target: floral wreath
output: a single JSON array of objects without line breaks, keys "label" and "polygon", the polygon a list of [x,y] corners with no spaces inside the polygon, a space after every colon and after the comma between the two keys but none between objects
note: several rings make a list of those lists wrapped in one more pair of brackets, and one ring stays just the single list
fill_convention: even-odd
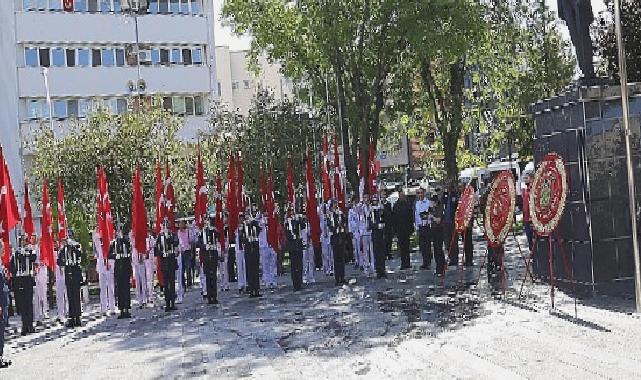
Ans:
[{"label": "floral wreath", "polygon": [[488,243],[492,247],[498,247],[503,244],[511,227],[514,216],[516,203],[516,188],[513,176],[510,171],[501,171],[492,182],[490,187],[484,212],[484,225],[485,233]]},{"label": "floral wreath", "polygon": [[467,185],[464,190],[460,200],[456,211],[455,220],[455,228],[458,233],[463,233],[468,227],[473,213],[474,207],[474,189],[471,185]]},{"label": "floral wreath", "polygon": [[549,236],[557,227],[563,214],[567,197],[568,183],[568,178],[563,159],[559,154],[553,152],[546,155],[538,166],[533,179],[529,199],[530,210],[532,210],[531,218],[533,227],[538,236]]}]

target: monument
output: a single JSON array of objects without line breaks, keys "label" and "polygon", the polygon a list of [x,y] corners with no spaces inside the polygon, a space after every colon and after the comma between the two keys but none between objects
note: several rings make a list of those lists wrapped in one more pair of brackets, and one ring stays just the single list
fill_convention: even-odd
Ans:
[{"label": "monument", "polygon": [[594,19],[590,0],[558,0],[558,14],[561,19],[564,20],[568,28],[571,40],[575,48],[578,64],[585,79],[591,79],[595,77],[593,62],[593,47],[590,32],[590,26]]}]

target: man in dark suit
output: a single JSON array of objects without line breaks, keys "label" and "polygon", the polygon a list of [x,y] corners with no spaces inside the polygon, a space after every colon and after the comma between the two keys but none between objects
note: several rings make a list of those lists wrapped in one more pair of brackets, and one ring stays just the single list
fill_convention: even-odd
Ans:
[{"label": "man in dark suit", "polygon": [[401,269],[408,269],[411,267],[410,262],[410,237],[414,230],[414,213],[413,208],[402,189],[399,189],[399,200],[394,205],[392,214],[392,218],[398,241],[399,252],[401,259]]}]

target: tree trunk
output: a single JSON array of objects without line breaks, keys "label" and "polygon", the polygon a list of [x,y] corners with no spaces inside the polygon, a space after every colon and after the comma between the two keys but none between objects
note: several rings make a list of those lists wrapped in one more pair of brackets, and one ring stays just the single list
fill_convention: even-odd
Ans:
[{"label": "tree trunk", "polygon": [[448,112],[449,120],[444,121],[449,124],[449,130],[447,130],[447,124],[441,129],[443,137],[444,155],[446,170],[446,179],[449,184],[458,180],[457,145],[462,130],[463,118],[462,112],[463,102],[463,93],[465,69],[464,68],[464,60],[462,59],[457,62],[449,66],[450,82],[450,104]]}]

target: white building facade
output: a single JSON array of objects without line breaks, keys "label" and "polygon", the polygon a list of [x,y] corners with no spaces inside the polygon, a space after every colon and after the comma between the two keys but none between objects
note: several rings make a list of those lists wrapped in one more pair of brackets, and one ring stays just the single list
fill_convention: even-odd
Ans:
[{"label": "white building facade", "polygon": [[248,66],[247,51],[243,50],[231,50],[226,46],[216,46],[217,90],[221,102],[225,104],[232,110],[237,110],[242,114],[247,114],[251,106],[252,99],[259,88],[270,90],[276,100],[281,100],[286,97],[292,98],[293,90],[292,82],[281,73],[281,66],[276,63],[270,63],[264,54],[258,58],[258,73],[251,71]]},{"label": "white building facade", "polygon": [[164,107],[185,118],[185,127],[181,132],[184,138],[193,138],[197,129],[206,125],[209,103],[217,98],[216,61],[215,56],[213,3],[209,0],[1,0],[0,5],[0,50],[3,55],[3,64],[0,68],[0,78],[4,86],[0,89],[0,100],[4,106],[0,109],[0,141],[4,147],[14,183],[22,183],[24,161],[32,152],[23,148],[36,127],[53,119],[54,129],[63,127],[70,118],[84,118],[90,110],[100,105],[116,113],[126,112],[129,100],[142,96],[162,96]]}]

